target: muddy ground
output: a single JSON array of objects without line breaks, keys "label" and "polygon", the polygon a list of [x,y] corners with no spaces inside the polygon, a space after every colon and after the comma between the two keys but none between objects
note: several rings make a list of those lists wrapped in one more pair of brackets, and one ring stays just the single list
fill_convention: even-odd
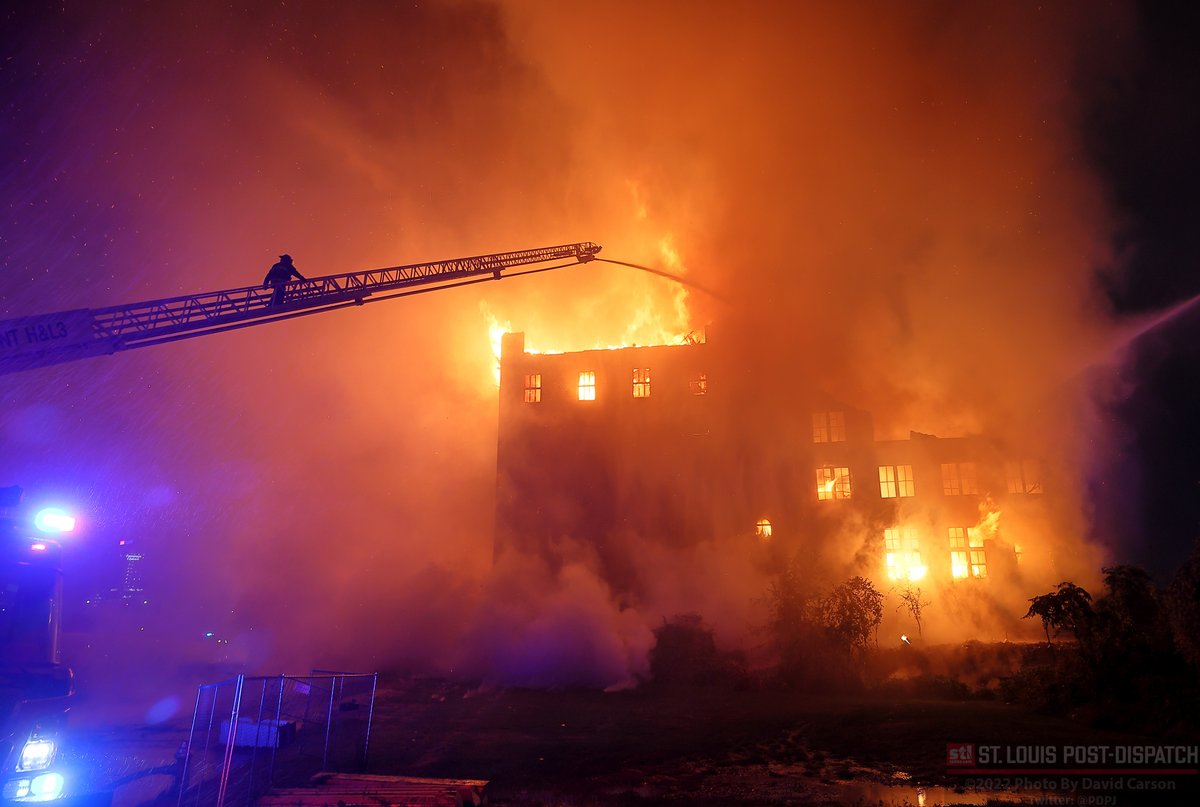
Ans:
[{"label": "muddy ground", "polygon": [[431,776],[487,778],[493,804],[526,805],[606,805],[668,802],[717,805],[918,803],[917,786],[926,788],[926,803],[984,803],[978,792],[954,792],[964,778],[946,772],[947,742],[1004,745],[1113,745],[1146,742],[1147,738],[1093,730],[1065,720],[1041,717],[989,700],[901,700],[877,697],[824,697],[820,693],[716,688],[598,692],[476,691],[442,682],[397,680],[378,693],[381,719],[372,735],[371,768]]},{"label": "muddy ground", "polygon": [[[1122,745],[1158,742],[1161,738],[1103,732],[1065,719],[1040,716],[991,700],[916,699],[879,696],[829,697],[820,693],[726,686],[646,689],[619,692],[486,689],[440,680],[383,674],[376,696],[367,767],[371,773],[487,779],[487,793],[493,805],[636,805],[668,803],[696,805],[935,804],[1034,803],[1123,805],[1193,803],[1195,777],[1175,777],[1176,789],[1169,792],[1102,794],[1107,800],[1064,800],[1061,794],[1041,788],[1006,789],[963,787],[964,777],[947,771],[947,742],[1001,745]],[[117,790],[116,806],[175,803],[163,794],[171,782],[166,770],[191,721],[180,718],[152,727],[92,727],[92,739],[111,757],[125,783]]]}]

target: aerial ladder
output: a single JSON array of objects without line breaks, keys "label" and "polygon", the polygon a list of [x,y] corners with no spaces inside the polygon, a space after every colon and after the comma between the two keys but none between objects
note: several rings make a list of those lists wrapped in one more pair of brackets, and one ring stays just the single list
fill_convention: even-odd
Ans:
[{"label": "aerial ladder", "polygon": [[595,258],[601,247],[589,241],[564,245],[376,269],[288,282],[283,302],[273,305],[274,290],[260,285],[95,309],[81,309],[0,321],[0,375],[92,357],[388,299],[587,263]]}]

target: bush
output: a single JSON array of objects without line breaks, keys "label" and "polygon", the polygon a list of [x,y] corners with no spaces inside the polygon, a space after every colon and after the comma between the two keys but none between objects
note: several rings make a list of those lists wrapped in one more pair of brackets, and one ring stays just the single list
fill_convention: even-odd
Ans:
[{"label": "bush", "polygon": [[866,578],[854,577],[823,595],[811,590],[793,562],[767,592],[771,611],[770,629],[780,658],[779,670],[782,683],[838,690],[861,687],[866,650],[874,641],[882,616],[883,595]]},{"label": "bush", "polygon": [[735,655],[718,651],[712,631],[698,614],[681,614],[664,620],[663,625],[655,629],[656,644],[650,653],[650,666],[653,682],[662,685],[704,685],[720,683],[740,684],[745,682],[746,676],[741,659]]},{"label": "bush", "polygon": [[1032,599],[1027,617],[1040,616],[1050,641],[1052,629],[1072,631],[1079,641],[1065,646],[1044,646],[1041,658],[1027,657],[1020,672],[1006,680],[1002,689],[1005,699],[1040,712],[1061,715],[1074,713],[1099,727],[1138,730],[1160,730],[1163,726],[1192,721],[1197,710],[1195,679],[1179,649],[1188,645],[1179,641],[1181,623],[1187,623],[1186,582],[1179,585],[1165,601],[1146,572],[1136,567],[1121,565],[1104,568],[1105,594],[1092,603],[1086,592],[1070,583],[1061,583],[1056,591]]}]

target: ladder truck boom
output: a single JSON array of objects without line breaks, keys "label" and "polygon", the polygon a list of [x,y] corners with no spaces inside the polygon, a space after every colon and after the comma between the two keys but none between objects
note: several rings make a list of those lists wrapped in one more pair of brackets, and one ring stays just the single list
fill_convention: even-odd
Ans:
[{"label": "ladder truck boom", "polygon": [[[272,305],[273,289],[253,286],[95,309],[82,309],[0,321],[0,375],[172,341],[429,291],[591,262],[601,248],[590,241],[564,245],[376,269],[288,282],[285,302]],[[569,261],[552,266],[538,266],[559,261]],[[504,273],[522,267],[521,272]]]}]

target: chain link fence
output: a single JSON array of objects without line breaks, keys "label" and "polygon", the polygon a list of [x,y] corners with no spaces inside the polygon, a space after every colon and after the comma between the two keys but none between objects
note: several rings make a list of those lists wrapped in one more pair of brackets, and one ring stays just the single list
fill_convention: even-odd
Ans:
[{"label": "chain link fence", "polygon": [[315,670],[306,676],[239,677],[199,687],[188,743],[180,755],[179,807],[246,807],[272,787],[297,787],[318,771],[361,772],[366,763],[378,675]]}]

